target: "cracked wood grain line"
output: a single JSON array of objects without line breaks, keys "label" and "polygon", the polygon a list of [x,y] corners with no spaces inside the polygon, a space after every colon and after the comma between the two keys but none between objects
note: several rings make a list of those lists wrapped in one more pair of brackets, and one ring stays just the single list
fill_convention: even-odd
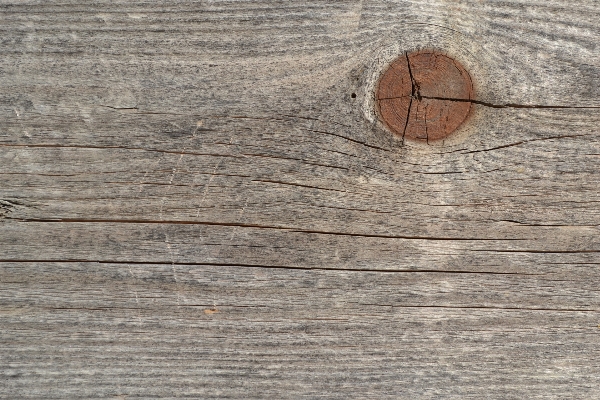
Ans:
[{"label": "cracked wood grain line", "polygon": [[107,220],[64,219],[20,219],[9,217],[5,219],[15,220],[26,223],[28,222],[49,223],[84,223],[88,224],[95,223],[137,224],[179,225],[196,225],[217,226],[280,230],[299,233],[312,234],[342,236],[395,239],[424,240],[449,241],[495,241],[499,240],[518,241],[523,239],[501,238],[485,238],[463,237],[436,237],[414,236],[389,235],[377,234],[365,234],[345,232],[310,230],[302,230],[294,227],[272,226],[267,226],[246,224],[203,221],[143,220]]},{"label": "cracked wood grain line", "polygon": [[416,270],[402,269],[379,269],[341,268],[309,267],[295,266],[267,265],[230,263],[208,263],[192,262],[188,263],[182,262],[125,261],[103,260],[67,259],[43,260],[7,259],[0,259],[0,263],[87,263],[110,264],[141,265],[170,265],[193,266],[212,266],[235,267],[298,270],[310,270],[358,272],[393,273],[432,273],[455,274],[480,274],[505,275],[538,276],[542,274],[515,272],[474,271],[467,271],[459,270],[455,271],[449,270],[428,270],[420,269]]},{"label": "cracked wood grain line", "polygon": [[516,104],[512,103],[500,104],[494,104],[487,102],[471,99],[446,98],[444,97],[422,96],[423,98],[430,99],[444,100],[458,102],[464,102],[481,105],[486,107],[495,108],[513,108],[536,109],[600,109],[600,106],[576,106],[550,105],[528,104]]}]

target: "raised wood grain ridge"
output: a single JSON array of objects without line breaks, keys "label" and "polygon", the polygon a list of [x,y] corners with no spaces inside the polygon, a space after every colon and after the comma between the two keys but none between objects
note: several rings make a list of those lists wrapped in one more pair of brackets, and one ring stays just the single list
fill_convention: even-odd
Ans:
[{"label": "raised wood grain ridge", "polygon": [[[600,399],[600,101],[600,6],[597,1],[478,0],[384,1],[62,1],[0,0],[0,398],[280,398]],[[468,122],[450,137],[432,144],[405,142],[390,134],[377,118],[375,88],[382,71],[400,55],[421,49],[435,49],[456,59],[470,72],[476,95]]]}]

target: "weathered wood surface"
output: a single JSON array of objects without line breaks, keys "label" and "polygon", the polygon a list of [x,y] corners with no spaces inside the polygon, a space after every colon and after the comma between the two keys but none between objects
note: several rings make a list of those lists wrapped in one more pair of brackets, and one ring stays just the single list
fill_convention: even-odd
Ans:
[{"label": "weathered wood surface", "polygon": [[[180,397],[279,398],[600,398],[600,84],[600,4],[596,1],[420,1],[314,1],[185,1],[144,2],[0,1],[0,398]],[[458,59],[472,74],[478,101],[471,119],[452,140],[428,146],[393,139],[374,116],[372,92],[378,74],[395,55],[419,48],[436,48]]]}]

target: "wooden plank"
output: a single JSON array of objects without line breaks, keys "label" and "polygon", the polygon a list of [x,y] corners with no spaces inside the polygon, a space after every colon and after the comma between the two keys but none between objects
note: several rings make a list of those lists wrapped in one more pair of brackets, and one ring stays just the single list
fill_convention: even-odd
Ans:
[{"label": "wooden plank", "polygon": [[4,348],[10,391],[48,396],[186,395],[205,397],[280,397],[335,395],[352,392],[366,398],[379,395],[464,397],[484,395],[493,391],[495,395],[561,397],[574,392],[592,398],[598,386],[597,312],[568,310],[561,307],[588,309],[599,305],[595,269],[575,277],[568,270],[554,276],[492,275],[438,273],[386,273],[335,271],[302,271],[285,269],[133,264],[66,263],[11,263],[3,267],[2,303],[5,321]]},{"label": "wooden plank", "polygon": [[[353,397],[376,398],[599,398],[600,173],[599,5],[592,0],[578,2],[521,0],[491,3],[477,0],[294,2],[287,1],[49,2],[0,1],[0,291],[0,398],[163,397],[240,398]],[[434,48],[458,59],[472,75],[477,99],[470,120],[451,139],[431,144],[404,142],[390,135],[377,120],[372,93],[380,73],[397,55],[420,48]]]}]

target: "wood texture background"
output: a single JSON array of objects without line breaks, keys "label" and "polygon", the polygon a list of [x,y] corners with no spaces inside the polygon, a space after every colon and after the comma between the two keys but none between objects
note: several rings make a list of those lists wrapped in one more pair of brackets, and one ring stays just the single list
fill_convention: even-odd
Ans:
[{"label": "wood texture background", "polygon": [[[192,397],[201,398],[600,398],[600,185],[600,4],[597,0],[262,1],[1,1],[0,15],[0,398]],[[387,134],[373,112],[373,88],[379,73],[397,55],[420,48],[435,48],[458,59],[471,72],[478,100],[471,119],[451,140],[430,145],[403,143]]]}]

